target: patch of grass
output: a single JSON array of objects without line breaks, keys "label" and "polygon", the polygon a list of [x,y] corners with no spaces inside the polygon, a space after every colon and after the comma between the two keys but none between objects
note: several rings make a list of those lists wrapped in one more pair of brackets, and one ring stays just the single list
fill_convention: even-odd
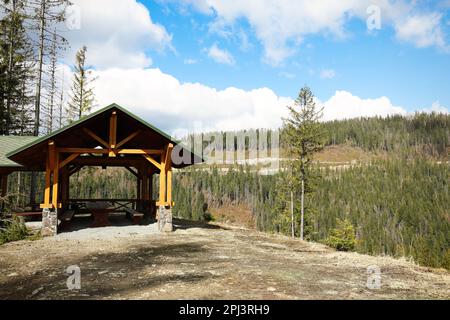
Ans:
[{"label": "patch of grass", "polygon": [[27,237],[26,240],[31,241],[35,241],[42,240],[43,238],[41,233],[40,231],[38,232],[33,234]]},{"label": "patch of grass", "polygon": [[29,230],[21,219],[17,217],[12,218],[14,219],[4,220],[2,225],[3,225],[0,229],[0,245],[4,244],[8,242],[18,241],[26,239],[29,235]]}]

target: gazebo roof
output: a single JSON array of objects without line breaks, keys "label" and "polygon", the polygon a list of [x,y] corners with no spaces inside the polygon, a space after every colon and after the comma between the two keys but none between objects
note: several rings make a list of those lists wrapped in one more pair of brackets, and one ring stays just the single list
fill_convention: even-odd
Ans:
[{"label": "gazebo roof", "polygon": [[32,136],[0,136],[0,168],[23,168],[23,166],[7,158],[6,154],[8,154],[33,142],[39,138]]},{"label": "gazebo roof", "polygon": [[[142,133],[131,141],[126,144],[132,148],[141,149],[155,149],[171,143],[175,146],[179,145],[183,148],[183,152],[190,152],[192,160],[192,164],[203,162],[202,157],[192,152],[178,141],[174,140],[171,136],[120,106],[116,104],[112,104],[43,137],[19,137],[15,136],[7,137],[0,137],[1,148],[0,153],[0,168],[5,168],[9,166],[12,168],[21,169],[44,170],[48,141],[54,141],[60,147],[86,147],[97,148],[99,143],[87,136],[83,130],[88,129],[102,139],[107,140],[109,120],[110,113],[116,110],[118,119],[118,138],[122,139],[128,136],[137,130],[141,130]],[[183,164],[173,167],[185,167],[190,164]]]}]

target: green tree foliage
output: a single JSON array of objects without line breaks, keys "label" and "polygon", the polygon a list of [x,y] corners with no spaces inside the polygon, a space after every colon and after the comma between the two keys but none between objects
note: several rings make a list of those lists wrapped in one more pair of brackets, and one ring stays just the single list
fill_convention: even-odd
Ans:
[{"label": "green tree foliage", "polygon": [[0,21],[0,134],[8,135],[11,134],[25,134],[30,133],[31,116],[29,110],[32,102],[32,98],[28,87],[32,79],[33,57],[33,53],[29,38],[25,29],[25,7],[26,1],[20,0],[3,0],[3,7],[4,15]]},{"label": "green tree foliage", "polygon": [[385,118],[377,117],[344,120],[327,122],[324,127],[326,131],[326,145],[337,145],[347,143],[365,150],[370,151],[396,152],[405,150],[423,153],[435,157],[448,157],[450,119],[449,115],[433,113],[432,114],[418,113],[414,115],[405,117],[399,115],[391,116]]},{"label": "green tree foliage", "polygon": [[93,88],[91,87],[92,83],[95,79],[91,77],[91,72],[86,65],[86,56],[87,48],[85,46],[76,53],[76,62],[74,68],[74,76],[69,105],[67,110],[69,119],[74,120],[82,119],[82,116],[88,114],[94,105],[95,99]]},{"label": "green tree foliage", "polygon": [[318,213],[313,224],[315,233],[314,240],[320,240],[326,238],[333,227],[337,218],[348,219],[356,227],[358,240],[357,250],[364,253],[414,257],[419,263],[432,266],[442,266],[449,247],[450,235],[449,205],[450,201],[448,186],[450,170],[447,164],[427,160],[419,157],[413,160],[403,157],[393,157],[387,160],[377,161],[369,165],[358,166],[340,171],[325,169],[324,178],[312,200],[317,205]]},{"label": "green tree foliage", "polygon": [[[295,226],[294,222],[296,219],[295,210],[297,207],[295,199],[300,198],[300,238],[304,239],[305,194],[313,191],[312,184],[309,183],[311,175],[311,164],[313,155],[323,149],[324,141],[323,129],[320,120],[322,116],[322,108],[318,108],[314,100],[314,96],[308,87],[303,87],[295,101],[294,106],[289,106],[289,118],[284,119],[282,141],[282,145],[289,159],[286,164],[287,173],[280,176],[283,180],[279,182],[279,193],[277,197],[282,203],[276,205],[281,210],[279,216],[282,220],[286,213],[289,214],[291,221],[291,232],[293,237],[295,233]],[[286,191],[290,196],[290,210],[286,210]]]},{"label": "green tree foliage", "polygon": [[7,220],[0,224],[0,245],[9,242],[17,241],[25,239],[29,235],[29,231],[25,225],[23,221],[18,218],[12,218],[14,219]]},{"label": "green tree foliage", "polygon": [[339,251],[354,251],[356,245],[356,241],[355,230],[352,224],[347,220],[337,219],[337,227],[331,230],[329,235],[325,242],[329,246],[338,250]]}]

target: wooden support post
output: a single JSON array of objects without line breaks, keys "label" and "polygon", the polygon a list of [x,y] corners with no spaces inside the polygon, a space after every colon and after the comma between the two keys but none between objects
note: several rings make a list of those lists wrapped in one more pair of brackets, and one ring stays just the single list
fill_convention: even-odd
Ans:
[{"label": "wooden support post", "polygon": [[52,200],[52,204],[53,208],[57,209],[58,207],[58,203],[59,179],[59,154],[58,152],[54,152],[53,157],[54,164],[53,173],[53,183]]},{"label": "wooden support post", "polygon": [[4,197],[6,196],[8,189],[8,174],[3,174],[1,177],[1,196]]},{"label": "wooden support post", "polygon": [[167,181],[167,198],[168,206],[172,206],[172,163],[171,159],[173,147],[173,144],[169,144],[166,155],[166,161]]},{"label": "wooden support post", "polygon": [[[161,155],[160,174],[160,190],[159,201],[157,202],[157,206],[172,206],[172,182],[168,182],[168,178],[172,179],[172,171],[171,167],[172,165],[171,160],[171,156],[173,148],[173,144],[168,144],[165,150]],[[170,202],[169,200],[170,197]]]},{"label": "wooden support post", "polygon": [[52,172],[51,161],[52,155],[50,152],[50,143],[47,155],[46,164],[45,181],[44,198],[44,202],[41,206],[41,208],[46,209],[52,208],[51,207],[51,176]]},{"label": "wooden support post", "polygon": [[167,172],[167,201],[169,206],[172,206],[172,168],[170,168]]},{"label": "wooden support post", "polygon": [[166,176],[166,152],[164,152],[161,156],[160,172],[159,181],[159,206],[164,206],[166,202],[166,181],[167,183]]},{"label": "wooden support post", "polygon": [[136,199],[137,199],[136,208],[134,208],[138,211],[141,210],[142,203],[141,188],[141,174],[140,170],[138,170],[138,174],[136,178],[137,181],[136,196],[137,194]]},{"label": "wooden support post", "polygon": [[117,143],[117,113],[115,110],[111,115],[110,119],[109,138],[109,145],[110,149],[109,154],[110,157],[114,157],[116,156],[115,151]]}]

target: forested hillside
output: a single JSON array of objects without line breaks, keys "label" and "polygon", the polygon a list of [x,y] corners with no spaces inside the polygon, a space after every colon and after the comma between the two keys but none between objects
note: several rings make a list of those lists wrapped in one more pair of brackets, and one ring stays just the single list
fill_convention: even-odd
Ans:
[{"label": "forested hillside", "polygon": [[[359,147],[367,151],[378,152],[384,151],[389,152],[396,151],[412,153],[416,151],[429,156],[448,158],[449,138],[450,116],[445,114],[431,113],[433,114],[419,113],[406,117],[398,115],[386,117],[377,117],[332,121],[323,123],[324,137],[326,146],[349,144],[356,147]],[[268,150],[271,150],[271,140],[272,130],[258,129],[252,129],[248,130],[232,132],[234,136],[240,136],[247,135],[248,137],[255,136],[259,138],[266,137]],[[206,134],[202,134],[205,141],[215,139],[211,138],[218,135],[223,137],[223,148],[228,150],[226,140],[227,132],[211,132]],[[248,138],[246,141],[246,149],[250,148]],[[237,147],[237,139],[234,140],[233,148]]]}]

